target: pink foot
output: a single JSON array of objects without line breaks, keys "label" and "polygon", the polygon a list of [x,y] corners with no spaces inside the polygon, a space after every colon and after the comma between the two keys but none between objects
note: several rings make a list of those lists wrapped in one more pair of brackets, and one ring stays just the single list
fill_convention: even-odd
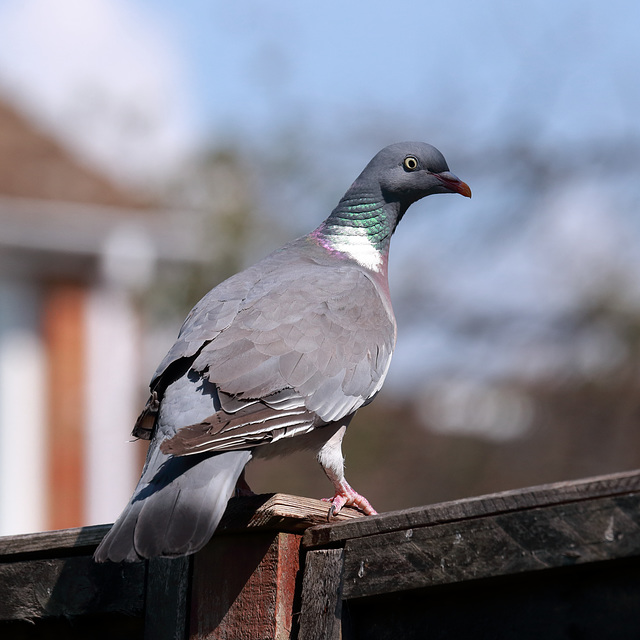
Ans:
[{"label": "pink foot", "polygon": [[333,483],[336,490],[334,497],[329,499],[325,497],[324,501],[332,503],[327,517],[328,520],[339,513],[344,506],[352,506],[357,508],[366,515],[376,515],[377,512],[365,497],[358,493],[344,480]]}]

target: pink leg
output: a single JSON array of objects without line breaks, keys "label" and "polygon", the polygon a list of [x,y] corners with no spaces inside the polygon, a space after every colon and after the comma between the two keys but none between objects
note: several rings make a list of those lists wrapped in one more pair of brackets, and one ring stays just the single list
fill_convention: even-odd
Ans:
[{"label": "pink leg", "polygon": [[333,498],[324,500],[331,503],[328,515],[328,520],[339,512],[345,506],[354,506],[367,515],[376,515],[377,513],[368,500],[354,490],[348,483],[344,477],[344,462],[341,449],[342,440],[351,416],[349,416],[344,422],[323,445],[318,452],[317,458],[323,469],[335,488],[335,494]]},{"label": "pink leg", "polygon": [[367,515],[376,515],[377,511],[372,506],[366,498],[354,490],[344,478],[343,479],[334,481],[335,493],[334,497],[330,499],[323,499],[324,501],[331,502],[331,507],[328,514],[328,519],[338,514],[344,506],[352,506],[357,508]]}]

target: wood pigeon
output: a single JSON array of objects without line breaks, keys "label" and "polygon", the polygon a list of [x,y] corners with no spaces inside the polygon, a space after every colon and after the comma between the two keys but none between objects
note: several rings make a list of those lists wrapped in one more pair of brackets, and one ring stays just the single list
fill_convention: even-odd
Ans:
[{"label": "wood pigeon", "polygon": [[368,515],[376,513],[368,501],[345,481],[341,443],[347,427],[357,409],[371,402],[380,389],[387,373],[396,339],[396,325],[390,298],[387,271],[390,238],[409,205],[430,194],[455,193],[471,197],[470,187],[450,172],[443,155],[431,145],[415,141],[386,146],[372,159],[320,227],[276,251],[253,266],[220,283],[200,300],[186,318],[176,341],[156,371],[150,384],[151,396],[135,426],[133,435],[151,440],[142,476],[128,505],[95,552],[95,561],[137,561],[144,558],[182,556],[196,552],[209,541],[237,485],[242,486],[244,466],[254,457],[271,457],[295,450],[311,449],[336,489],[329,512],[336,515],[344,505],[353,505]]}]

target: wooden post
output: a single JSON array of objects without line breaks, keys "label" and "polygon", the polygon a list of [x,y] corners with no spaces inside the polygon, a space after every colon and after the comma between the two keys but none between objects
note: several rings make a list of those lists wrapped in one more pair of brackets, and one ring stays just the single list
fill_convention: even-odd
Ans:
[{"label": "wooden post", "polygon": [[144,640],[185,640],[188,626],[188,608],[189,586],[191,574],[192,556],[171,559],[163,558],[155,558],[148,561],[146,580],[144,615]]},{"label": "wooden post", "polygon": [[298,640],[339,640],[341,636],[342,606],[342,582],[344,549],[327,549],[307,552],[305,558],[304,580],[302,587],[300,622]]},{"label": "wooden post", "polygon": [[293,602],[299,565],[299,548],[301,536],[296,534],[271,532],[261,532],[248,535],[227,535],[215,536],[206,548],[195,556],[192,583],[190,640],[286,640],[290,638],[293,621]]}]

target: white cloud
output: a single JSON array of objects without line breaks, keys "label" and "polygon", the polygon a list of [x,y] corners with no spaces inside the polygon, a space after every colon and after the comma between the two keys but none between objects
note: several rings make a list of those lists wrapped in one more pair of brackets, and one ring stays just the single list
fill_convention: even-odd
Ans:
[{"label": "white cloud", "polygon": [[156,15],[149,15],[122,0],[10,0],[0,5],[0,82],[12,97],[89,159],[103,166],[120,178],[138,180],[156,176],[170,168],[191,144],[193,136],[189,91],[185,66],[167,25],[160,24]]}]

